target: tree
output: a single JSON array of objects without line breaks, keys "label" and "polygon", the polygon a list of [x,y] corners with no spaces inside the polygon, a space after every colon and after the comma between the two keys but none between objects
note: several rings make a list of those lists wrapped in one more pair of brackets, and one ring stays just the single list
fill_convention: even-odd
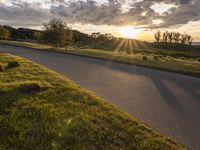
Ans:
[{"label": "tree", "polygon": [[177,32],[173,32],[173,41],[174,39],[175,43],[179,43],[180,37],[181,34]]},{"label": "tree", "polygon": [[161,38],[161,31],[157,31],[154,35],[156,41],[159,42],[160,42]]},{"label": "tree", "polygon": [[3,27],[0,26],[0,39],[1,39],[5,40],[9,38],[9,31]]},{"label": "tree", "polygon": [[72,29],[68,27],[65,22],[60,19],[58,19],[54,18],[48,22],[43,24],[44,29],[44,33],[43,37],[45,42],[52,44],[56,47],[61,46],[61,47],[72,42],[73,34],[71,30]]},{"label": "tree", "polygon": [[42,39],[42,33],[40,32],[36,32],[34,33],[34,37],[37,41],[41,41]]},{"label": "tree", "polygon": [[162,36],[163,38],[163,42],[167,42],[168,40],[168,31],[164,31],[166,32],[163,32]]},{"label": "tree", "polygon": [[172,43],[173,41],[173,32],[169,32],[168,35],[169,42]]},{"label": "tree", "polygon": [[189,45],[193,45],[192,44],[193,39],[191,35],[187,35],[186,37],[186,41]]},{"label": "tree", "polygon": [[185,44],[187,40],[187,36],[189,36],[185,33],[186,34],[181,34],[181,39],[180,37],[181,44]]},{"label": "tree", "polygon": [[104,36],[105,39],[107,40],[111,40],[115,37],[113,35],[109,33],[105,33]]},{"label": "tree", "polygon": [[94,45],[96,49],[97,45],[97,41],[101,35],[101,33],[99,32],[95,32],[97,33],[92,33],[91,36],[95,41],[94,43],[96,44]]},{"label": "tree", "polygon": [[97,39],[101,36],[101,33],[99,32],[94,32],[96,33],[92,33],[91,36],[92,38],[96,40]]}]

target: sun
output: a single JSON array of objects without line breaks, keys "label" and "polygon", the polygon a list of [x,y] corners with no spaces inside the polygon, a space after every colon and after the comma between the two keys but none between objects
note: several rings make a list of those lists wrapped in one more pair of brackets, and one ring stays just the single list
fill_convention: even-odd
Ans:
[{"label": "sun", "polygon": [[123,27],[119,27],[118,30],[118,31],[120,35],[121,36],[125,38],[132,38],[136,37],[138,33],[136,29],[134,27],[130,26],[121,26]]}]

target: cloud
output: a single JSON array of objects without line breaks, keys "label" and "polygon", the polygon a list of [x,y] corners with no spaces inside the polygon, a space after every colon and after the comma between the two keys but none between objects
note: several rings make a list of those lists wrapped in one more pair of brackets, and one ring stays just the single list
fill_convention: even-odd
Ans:
[{"label": "cloud", "polygon": [[43,21],[49,19],[49,18],[51,15],[48,10],[43,9],[39,9],[39,3],[34,3],[28,4],[30,3],[25,3],[13,2],[11,7],[4,4],[0,4],[0,23],[6,23],[10,25],[21,26],[19,25],[26,26],[34,26],[41,25]]},{"label": "cloud", "polygon": [[129,7],[129,10],[125,11],[125,14],[122,9],[123,1],[111,0],[104,4],[99,5],[94,1],[88,0],[86,1],[78,1],[72,2],[67,5],[59,5],[58,7],[54,6],[51,7],[51,12],[54,16],[58,16],[61,17],[70,23],[78,22],[81,23],[88,23],[98,25],[105,25],[103,24],[112,25],[128,25],[126,24],[133,25],[143,25],[151,22],[150,18],[146,16],[141,16],[144,11],[148,12],[149,15],[151,15],[153,11],[149,8],[145,8],[141,6],[137,5],[133,5]]},{"label": "cloud", "polygon": [[188,1],[190,0],[181,0],[180,3],[177,8],[174,8],[169,11],[171,13],[165,13],[165,15],[164,16],[160,16],[159,19],[161,19],[165,22],[164,23],[157,26],[151,25],[152,28],[158,28],[162,27],[163,28],[177,25],[181,25],[186,24],[191,21],[199,21],[200,19],[200,1],[198,0]]},{"label": "cloud", "polygon": [[[119,26],[124,25],[145,26],[149,28],[155,28],[168,27],[176,25],[185,24],[191,21],[196,21],[200,20],[200,0],[106,0],[101,1],[99,0],[49,0],[50,5],[48,9],[43,7],[45,5],[45,1],[30,2],[28,3],[21,0],[11,0],[13,5],[7,5],[4,3],[0,3],[0,22],[6,22],[12,25],[41,25],[44,21],[53,17],[58,17],[64,19],[68,23],[94,24],[95,25],[112,25]],[[158,13],[150,7],[156,3],[162,3],[175,5],[177,6],[168,10],[162,14]],[[164,22],[160,24],[154,24],[155,20],[161,20]]]}]

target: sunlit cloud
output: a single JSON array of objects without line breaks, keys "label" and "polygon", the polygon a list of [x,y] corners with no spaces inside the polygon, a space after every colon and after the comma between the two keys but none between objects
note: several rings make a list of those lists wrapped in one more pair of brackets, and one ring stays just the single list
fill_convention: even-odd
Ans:
[{"label": "sunlit cloud", "polygon": [[[84,32],[89,33],[97,31],[113,33],[118,36],[117,30],[116,28],[123,26],[133,26],[133,28],[139,30],[138,27],[140,28],[145,27],[143,32],[147,32],[146,29],[153,30],[163,29],[167,29],[179,26],[180,30],[184,30],[185,26],[191,22],[197,22],[200,27],[200,14],[200,0],[132,0],[0,0],[0,24],[7,24],[15,26],[19,26],[35,28],[41,26],[43,22],[54,17],[60,18],[62,19],[75,28],[77,28]],[[193,34],[200,35],[199,30]],[[88,28],[89,26],[93,26],[93,28]]]},{"label": "sunlit cloud", "polygon": [[153,24],[155,25],[159,25],[163,23],[164,23],[164,21],[160,19],[154,19],[156,20],[152,20]]},{"label": "sunlit cloud", "polygon": [[165,13],[169,11],[170,9],[175,8],[178,6],[174,4],[167,4],[163,2],[159,2],[161,3],[154,3],[151,7],[155,12],[161,14],[159,15],[163,15],[163,13]]}]

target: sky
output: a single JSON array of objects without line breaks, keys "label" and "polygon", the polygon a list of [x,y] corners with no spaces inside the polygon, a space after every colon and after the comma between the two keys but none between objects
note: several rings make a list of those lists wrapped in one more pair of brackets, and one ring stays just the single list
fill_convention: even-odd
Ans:
[{"label": "sky", "polygon": [[5,24],[17,27],[25,27],[37,29],[41,29],[42,24],[52,18],[58,18],[62,19],[70,26],[74,29],[89,34],[95,32],[110,33],[116,36],[129,37],[142,40],[150,41],[154,40],[153,35],[158,30],[164,31],[166,30],[170,31],[185,32],[192,35],[195,41],[200,41],[200,0],[0,0],[0,24]]}]

